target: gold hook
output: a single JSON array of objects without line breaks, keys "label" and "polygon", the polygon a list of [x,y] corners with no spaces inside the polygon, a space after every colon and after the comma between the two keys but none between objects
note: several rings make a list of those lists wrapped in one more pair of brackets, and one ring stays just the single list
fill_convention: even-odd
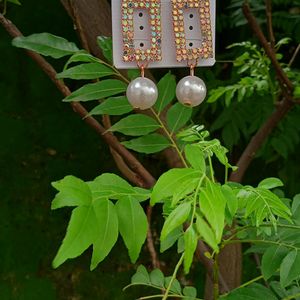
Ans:
[{"label": "gold hook", "polygon": [[137,65],[140,70],[141,74],[141,77],[145,77],[145,69],[148,65],[149,63],[147,62],[143,64],[142,65],[140,61],[136,63],[138,64]]},{"label": "gold hook", "polygon": [[195,67],[196,67],[198,63],[198,59],[195,59],[194,63],[190,63],[188,59],[187,64],[190,69],[190,75],[193,76],[194,76],[195,71]]}]

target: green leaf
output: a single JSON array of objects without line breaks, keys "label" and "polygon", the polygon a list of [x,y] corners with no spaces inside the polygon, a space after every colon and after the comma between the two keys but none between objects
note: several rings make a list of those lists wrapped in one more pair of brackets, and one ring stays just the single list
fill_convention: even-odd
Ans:
[{"label": "green leaf", "polygon": [[[176,278],[172,283],[170,290],[172,292],[178,295],[182,294],[181,293],[181,287],[179,282]],[[165,287],[168,287],[171,281],[172,277],[170,276],[165,278]]]},{"label": "green leaf", "polygon": [[167,124],[169,129],[172,133],[176,132],[180,129],[190,120],[192,113],[192,108],[187,107],[178,102],[169,109],[167,113]]},{"label": "green leaf", "polygon": [[221,97],[222,97],[225,92],[227,91],[226,87],[217,87],[219,88],[210,91],[208,100],[207,101],[208,103],[212,103],[216,101]]},{"label": "green leaf", "polygon": [[300,221],[300,194],[298,194],[294,196],[292,203],[292,208],[293,218],[297,220],[298,221]]},{"label": "green leaf", "polygon": [[263,180],[259,183],[258,187],[260,188],[267,189],[272,189],[274,188],[283,186],[283,184],[281,180],[277,178],[267,178]]},{"label": "green leaf", "polygon": [[160,247],[160,252],[162,253],[174,245],[179,238],[183,233],[182,226],[176,227],[173,231],[168,234],[166,238],[162,241],[161,240]]},{"label": "green leaf", "polygon": [[70,57],[65,65],[65,68],[67,68],[71,63],[78,62],[98,63],[101,63],[101,60],[88,53],[88,52],[84,50],[81,50],[75,53]]},{"label": "green leaf", "polygon": [[134,189],[129,183],[117,175],[108,173],[104,173],[96,178],[91,182],[89,182],[89,188],[91,189],[94,201],[99,198],[100,199],[104,197],[116,200],[124,197],[125,196],[138,196],[139,192]]},{"label": "green leaf", "polygon": [[151,191],[149,190],[137,187],[134,187],[133,189],[135,192],[136,193],[131,196],[136,199],[140,202],[142,202],[146,200],[150,199],[151,195]]},{"label": "green leaf", "polygon": [[144,136],[128,141],[122,142],[122,143],[126,148],[131,149],[137,152],[149,154],[159,152],[171,146],[170,142],[163,136],[159,134],[154,133],[149,135]]},{"label": "green leaf", "polygon": [[158,95],[159,93],[158,99],[155,105],[155,109],[160,113],[175,97],[176,83],[175,76],[173,75],[169,72],[160,80],[157,86],[158,86]]},{"label": "green leaf", "polygon": [[81,206],[85,205],[87,206],[91,204],[92,198],[92,194],[87,184],[83,181],[73,176],[67,176],[63,179],[52,183],[52,185],[55,189],[59,191],[59,192],[55,197],[51,205],[51,209],[56,209],[67,206]]},{"label": "green leaf", "polygon": [[118,201],[116,205],[119,221],[119,227],[120,233],[129,252],[129,255],[132,263],[135,263],[138,258],[141,248],[145,241],[147,235],[147,231],[148,225],[147,218],[145,214],[143,209],[140,204],[137,200],[130,197],[125,197]]},{"label": "green leaf", "polygon": [[216,184],[209,183],[207,187],[201,189],[200,196],[200,209],[203,214],[211,226],[215,233],[218,244],[221,240],[224,228],[225,220],[225,212],[226,200],[222,194],[220,186]]},{"label": "green leaf", "polygon": [[173,193],[173,197],[171,205],[173,207],[175,207],[180,200],[185,199],[187,195],[191,194],[196,188],[198,184],[199,179],[198,178],[196,179],[182,182],[181,184],[174,188]]},{"label": "green leaf", "polygon": [[218,252],[219,250],[218,243],[216,239],[216,235],[203,218],[198,215],[197,217],[196,226],[197,229],[200,235],[203,239],[214,251]]},{"label": "green leaf", "polygon": [[189,286],[185,286],[187,287],[184,287],[183,291],[183,295],[187,297],[184,297],[183,300],[194,300],[197,296],[197,292],[196,288]]},{"label": "green leaf", "polygon": [[257,188],[247,187],[247,189],[241,189],[237,196],[240,202],[245,209],[245,216],[246,218],[252,215],[255,222],[254,226],[258,226],[266,220],[266,219],[272,222],[275,228],[277,223],[276,216],[279,216],[291,222],[290,218],[291,212],[289,208],[285,205],[279,197],[270,191],[262,188]]},{"label": "green leaf", "polygon": [[114,131],[120,132],[127,135],[134,136],[139,136],[148,134],[158,129],[160,126],[154,119],[148,116],[140,114],[133,114],[135,115],[130,115],[122,119],[111,127],[108,131],[116,132]]},{"label": "green leaf", "polygon": [[95,79],[100,78],[114,74],[114,71],[110,68],[102,64],[93,62],[94,63],[86,63],[75,66],[68,69],[62,72],[57,74],[57,78],[59,79],[66,78],[77,80],[86,79]]},{"label": "green leaf", "polygon": [[93,205],[97,220],[97,229],[98,229],[96,238],[93,243],[93,252],[90,270],[94,270],[101,261],[108,255],[112,248],[115,244],[118,238],[118,218],[117,214],[116,209],[113,203],[106,199],[105,200],[97,201],[93,203]]},{"label": "green leaf", "polygon": [[21,5],[21,3],[17,0],[6,0],[9,2],[14,4]]},{"label": "green leaf", "polygon": [[63,100],[65,102],[70,102],[74,101],[77,102],[81,101],[83,102],[93,100],[98,100],[125,92],[126,88],[126,84],[123,82],[118,80],[112,79],[107,79],[109,80],[105,80],[95,83],[87,84],[75,91],[70,95]]},{"label": "green leaf", "polygon": [[198,146],[194,144],[189,144],[185,146],[185,154],[186,158],[191,165],[194,169],[198,169],[201,170],[204,174],[206,171],[206,166],[204,154]]},{"label": "green leaf", "polygon": [[262,258],[262,266],[261,266],[263,277],[264,275],[265,280],[267,280],[277,272],[282,262],[282,261],[287,254],[288,252],[287,248],[286,248],[282,246],[272,246],[267,249]]},{"label": "green leaf", "polygon": [[151,283],[150,280],[150,278],[146,268],[142,265],[140,265],[137,269],[137,271],[133,276],[131,280],[131,283],[134,284],[147,284],[147,285]]},{"label": "green leaf", "polygon": [[300,96],[300,86],[296,86],[294,90],[294,94],[293,94],[295,98],[299,98]]},{"label": "green leaf", "polygon": [[191,208],[191,203],[182,203],[174,210],[171,213],[167,218],[163,226],[161,234],[161,241],[162,241],[176,228],[183,224],[187,219],[189,215]]},{"label": "green leaf", "polygon": [[191,225],[184,234],[185,251],[184,252],[184,271],[187,275],[188,274],[193,261],[194,253],[197,247],[197,241],[198,243],[197,235],[193,227]]},{"label": "green leaf", "polygon": [[90,111],[89,115],[101,115],[105,114],[112,115],[122,115],[130,112],[134,109],[132,107],[125,96],[118,96],[120,97],[109,98],[97,106],[92,110]]},{"label": "green leaf", "polygon": [[108,62],[112,63],[113,62],[112,45],[112,39],[111,37],[99,36],[98,35],[97,40],[98,46],[101,48],[103,55],[106,58]]},{"label": "green leaf", "polygon": [[12,42],[13,46],[24,49],[31,50],[45,56],[50,56],[54,58],[60,58],[69,55],[73,54],[79,50],[75,44],[67,41],[66,39],[47,33],[41,33],[39,34],[33,34],[29,36],[25,37],[23,36],[14,38]]},{"label": "green leaf", "polygon": [[248,300],[258,300],[262,299],[271,300],[278,300],[272,292],[267,288],[262,285],[254,283],[248,287],[244,288],[237,289],[232,292],[228,295],[222,298],[222,299],[227,300],[239,300],[243,299]]},{"label": "green leaf", "polygon": [[232,222],[232,220],[235,216],[236,213],[238,209],[238,200],[232,189],[227,185],[223,185],[221,189],[221,193],[222,192],[225,199],[226,199],[227,209],[230,215],[230,219]]},{"label": "green leaf", "polygon": [[58,267],[68,259],[77,257],[83,253],[94,241],[97,236],[98,232],[97,227],[97,219],[93,207],[80,206],[74,209],[72,213],[70,221],[68,226],[66,235],[60,247],[56,256],[53,261],[53,267],[56,268]]},{"label": "green leaf", "polygon": [[296,250],[293,250],[284,258],[281,264],[280,269],[280,282],[283,288],[287,286],[294,280],[298,279],[300,276],[300,252]]},{"label": "green leaf", "polygon": [[183,184],[187,181],[193,181],[197,182],[201,176],[201,171],[189,168],[176,168],[170,170],[162,175],[160,177],[154,187],[152,192],[151,199],[151,204],[152,206],[164,199],[173,195],[175,189],[179,186]]},{"label": "green leaf", "polygon": [[164,287],[164,278],[165,280],[164,274],[160,271],[162,270],[156,269],[154,270],[150,273],[150,279],[152,284],[159,287]]}]

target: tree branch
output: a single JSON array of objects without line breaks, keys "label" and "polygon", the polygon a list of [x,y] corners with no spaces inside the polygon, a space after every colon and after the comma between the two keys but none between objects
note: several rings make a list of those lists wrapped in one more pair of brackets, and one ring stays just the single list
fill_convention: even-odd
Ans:
[{"label": "tree branch", "polygon": [[287,90],[286,92],[290,95],[293,90],[293,85],[283,70],[278,61],[276,57],[276,54],[271,47],[267,40],[258,23],[256,19],[252,13],[250,7],[248,3],[244,3],[243,8],[243,12],[252,30],[259,40],[266,53],[270,59],[272,63],[278,78],[278,79],[282,86],[286,88]]},{"label": "tree branch", "polygon": [[292,56],[292,57],[288,65],[288,67],[291,67],[294,62],[295,61],[298,54],[300,50],[300,44],[298,44],[298,45]]},{"label": "tree branch", "polygon": [[270,59],[277,75],[278,80],[281,84],[283,96],[283,100],[278,103],[275,110],[258,131],[252,138],[250,142],[242,154],[237,164],[238,170],[230,175],[230,181],[241,182],[246,171],[251,163],[257,152],[267,139],[273,130],[285,116],[295,104],[292,94],[294,88],[292,83],[287,76],[278,62],[276,56],[276,54],[269,44],[251,11],[249,6],[246,2],[243,6],[243,11],[248,22],[251,28],[261,43],[266,53]]},{"label": "tree branch", "polygon": [[275,48],[275,39],[273,27],[272,14],[272,0],[266,0],[266,9],[267,25],[269,37],[270,44],[272,49],[274,50]]}]

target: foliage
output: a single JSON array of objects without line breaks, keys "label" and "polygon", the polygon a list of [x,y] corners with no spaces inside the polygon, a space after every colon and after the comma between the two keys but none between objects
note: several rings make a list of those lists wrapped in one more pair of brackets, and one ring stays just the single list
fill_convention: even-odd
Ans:
[{"label": "foliage", "polygon": [[[239,47],[243,48],[243,54],[237,57],[233,62],[234,70],[240,77],[237,83],[219,87],[210,91],[208,102],[211,103],[218,101],[220,106],[224,104],[226,108],[217,118],[213,123],[210,129],[213,132],[220,130],[225,144],[231,151],[234,146],[239,145],[243,139],[249,140],[252,135],[257,131],[266,119],[272,112],[274,104],[276,104],[280,95],[280,87],[276,80],[276,76],[272,70],[270,60],[262,50],[249,42],[243,42],[231,46],[228,48]],[[299,141],[299,127],[295,126],[300,116],[300,111],[298,106],[293,110],[274,132],[270,137],[259,155],[269,161],[275,160],[281,157],[286,158],[294,152]],[[298,86],[300,82],[300,74],[298,70],[289,68],[286,64],[282,63],[282,65],[295,86]],[[285,39],[276,44],[277,49],[289,41]],[[283,54],[277,53],[278,58],[281,58]],[[285,143],[280,142],[284,139]]]}]

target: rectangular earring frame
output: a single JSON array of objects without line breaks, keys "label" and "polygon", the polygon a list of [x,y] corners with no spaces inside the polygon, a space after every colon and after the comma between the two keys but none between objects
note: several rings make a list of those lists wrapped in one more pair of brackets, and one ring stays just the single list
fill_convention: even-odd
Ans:
[{"label": "rectangular earring frame", "polygon": [[[183,57],[182,61],[177,61],[178,55],[175,36],[173,20],[173,0],[156,0],[160,5],[160,32],[161,36],[160,45],[156,50],[161,57],[154,57],[154,50],[151,56],[151,25],[146,18],[146,15],[142,18],[135,19],[135,23],[134,28],[135,32],[131,39],[125,40],[126,35],[124,35],[123,30],[123,16],[127,11],[124,12],[122,5],[125,0],[112,0],[112,16],[113,38],[113,58],[115,67],[122,69],[137,69],[137,61],[141,61],[145,59],[149,61],[148,68],[175,68],[187,66],[187,62]],[[185,26],[193,25],[198,30],[189,31],[187,26],[184,28],[188,54],[188,51],[194,54],[198,54],[194,48],[202,48],[199,51],[200,57],[197,62],[197,66],[211,66],[215,64],[215,22],[216,0],[177,0],[178,3],[181,2],[199,3],[202,8],[203,4],[209,12],[209,18],[207,18],[208,14],[205,14],[201,21],[201,12],[193,19],[189,19],[189,11],[196,12],[196,8],[191,6],[193,8],[184,8],[182,12],[184,16]],[[137,7],[134,7],[134,14],[139,14],[139,12],[147,12],[147,19],[151,13],[147,7],[141,7],[141,2],[143,6],[147,1],[133,0],[128,0],[127,3],[136,3]],[[211,35],[203,29],[204,21],[209,23],[211,30]],[[145,41],[144,53],[139,48],[140,43]],[[189,41],[195,41],[195,46],[190,48]],[[140,28],[149,26],[148,30],[140,31]],[[131,42],[128,46],[124,47],[125,41]],[[130,52],[125,52],[127,48]]]},{"label": "rectangular earring frame", "polygon": [[[176,57],[177,61],[188,60],[205,59],[213,57],[212,38],[211,17],[210,4],[210,0],[172,0],[172,9],[173,23],[174,35],[176,47]],[[200,23],[200,29],[202,37],[201,46],[192,48],[187,48],[187,43],[185,31],[184,16],[184,11],[188,9],[196,9],[198,12],[198,16]]]},{"label": "rectangular earring frame", "polygon": [[[160,0],[122,0],[122,22],[123,44],[123,62],[138,62],[161,61],[162,57],[161,56],[161,4]],[[150,47],[146,49],[142,49],[141,47],[135,47],[134,42],[135,33],[134,32],[134,10],[147,10],[149,14],[149,19],[148,24],[150,28],[150,36],[149,34]]]}]

